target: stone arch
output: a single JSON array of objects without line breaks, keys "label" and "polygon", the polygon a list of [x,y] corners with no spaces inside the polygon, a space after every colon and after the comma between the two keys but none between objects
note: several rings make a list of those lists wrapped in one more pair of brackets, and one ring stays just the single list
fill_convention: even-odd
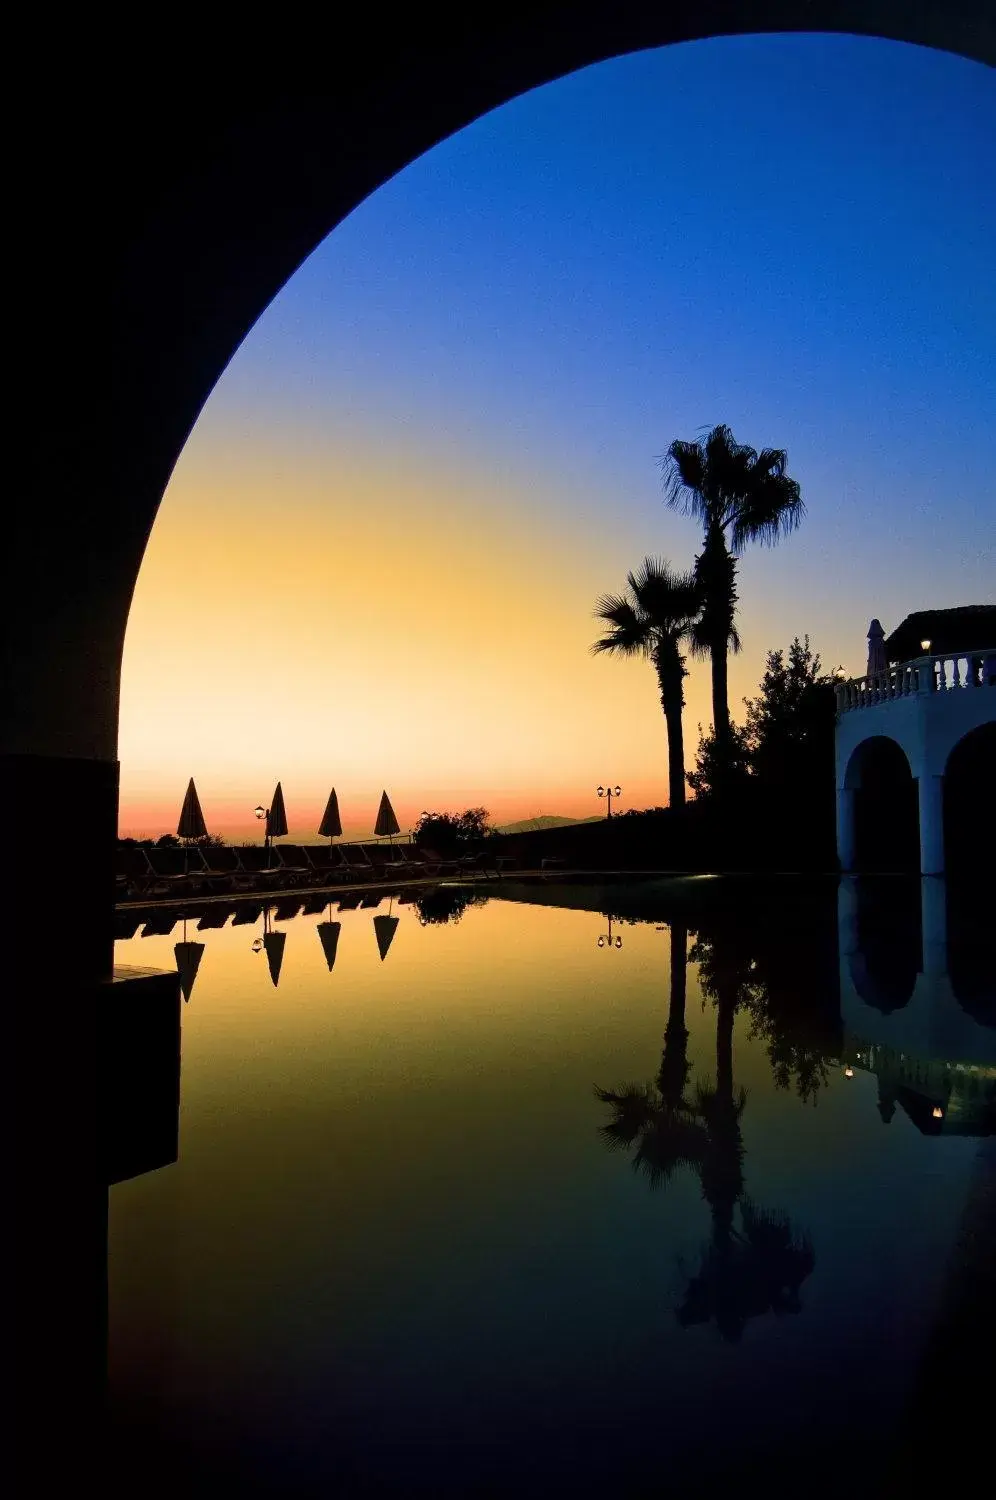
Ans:
[{"label": "stone arch", "polygon": [[869,735],[854,748],[845,768],[843,783],[845,791],[851,794],[854,844],[852,868],[865,871],[915,871],[919,869],[919,845],[917,784],[913,776],[909,756],[898,740],[886,735]]},{"label": "stone arch", "polygon": [[956,742],[948,754],[943,775],[943,801],[945,868],[951,878],[988,875],[996,878],[996,849],[993,844],[996,831],[996,720],[972,728]]},{"label": "stone arch", "polygon": [[[627,6],[532,4],[511,0],[499,10],[462,19],[440,5],[401,15],[386,29],[379,13],[354,10],[337,21],[334,50],[308,46],[296,25],[199,32],[195,49],[184,33],[158,35],[156,48],[123,68],[99,27],[26,37],[18,56],[39,110],[22,149],[24,193],[12,216],[29,227],[18,285],[19,302],[32,309],[23,356],[11,358],[39,430],[21,437],[25,450],[38,454],[14,511],[5,617],[8,631],[0,750],[19,789],[15,843],[42,851],[69,827],[90,856],[91,877],[77,904],[79,950],[93,954],[84,967],[107,974],[113,883],[111,861],[117,817],[117,729],[121,658],[132,593],[160,500],[189,432],[217,379],[264,308],[322,239],[371,192],[439,141],[517,95],[587,66],[635,51],[722,35],[837,31],[938,48],[986,63],[996,62],[996,32],[985,0],[698,0],[686,7],[641,0]],[[21,869],[24,890],[46,879],[41,853]],[[88,226],[66,256],[66,225]],[[165,95],[183,100],[182,109],[163,109]]]}]

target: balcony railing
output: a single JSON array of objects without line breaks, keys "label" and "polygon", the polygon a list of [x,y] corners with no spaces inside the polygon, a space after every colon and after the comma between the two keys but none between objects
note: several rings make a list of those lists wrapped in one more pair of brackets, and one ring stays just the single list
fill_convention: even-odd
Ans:
[{"label": "balcony railing", "polygon": [[932,693],[960,691],[996,686],[996,647],[976,651],[925,655],[908,662],[892,665],[882,672],[847,681],[836,686],[837,710],[838,714],[912,696],[926,696]]}]

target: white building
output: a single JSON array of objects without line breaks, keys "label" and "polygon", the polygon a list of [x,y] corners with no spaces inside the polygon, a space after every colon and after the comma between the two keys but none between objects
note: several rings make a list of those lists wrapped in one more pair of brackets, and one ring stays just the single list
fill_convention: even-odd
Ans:
[{"label": "white building", "polygon": [[[958,835],[974,838],[976,851],[988,847],[987,864],[996,869],[996,605],[911,614],[887,640],[876,620],[869,630],[869,671],[838,686],[836,736],[837,846],[843,872],[860,869],[877,821],[898,840],[919,835],[919,868],[923,875],[943,874],[957,816],[963,825]],[[964,793],[967,782],[973,782],[971,805],[966,814]]]}]

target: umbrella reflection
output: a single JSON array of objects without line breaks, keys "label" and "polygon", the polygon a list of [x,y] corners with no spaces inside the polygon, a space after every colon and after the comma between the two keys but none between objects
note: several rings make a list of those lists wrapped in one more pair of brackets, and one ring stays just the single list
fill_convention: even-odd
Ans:
[{"label": "umbrella reflection", "polygon": [[400,919],[392,915],[390,913],[377,915],[372,919],[378,948],[382,962],[386,957],[394,938]]},{"label": "umbrella reflection", "polygon": [[186,929],[186,918],[183,919],[183,939],[174,945],[175,961],[180,980],[180,987],[185,1002],[189,1002],[206,944],[199,942],[191,942],[187,940]]},{"label": "umbrella reflection", "polygon": [[266,953],[271,980],[275,988],[278,986],[287,934],[281,931],[272,931],[264,935],[263,942]]},{"label": "umbrella reflection", "polygon": [[328,970],[331,973],[335,964],[340,933],[342,924],[336,921],[329,920],[318,924],[317,928]]},{"label": "umbrella reflection", "polygon": [[265,951],[271,980],[275,988],[278,986],[286,940],[286,933],[273,930],[271,926],[271,910],[268,905],[262,908],[263,922],[263,933],[253,941],[252,950],[256,952]]}]

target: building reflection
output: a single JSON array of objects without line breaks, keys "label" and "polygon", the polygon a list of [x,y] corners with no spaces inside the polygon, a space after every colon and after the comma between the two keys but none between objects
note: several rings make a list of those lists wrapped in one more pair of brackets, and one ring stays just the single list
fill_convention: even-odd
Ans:
[{"label": "building reflection", "polygon": [[983,937],[985,929],[971,893],[951,888],[938,876],[911,882],[844,879],[839,890],[839,968],[843,1040],[841,1058],[845,1078],[864,1071],[878,1078],[878,1112],[885,1125],[901,1110],[924,1135],[987,1135],[996,1132],[996,969]]}]

